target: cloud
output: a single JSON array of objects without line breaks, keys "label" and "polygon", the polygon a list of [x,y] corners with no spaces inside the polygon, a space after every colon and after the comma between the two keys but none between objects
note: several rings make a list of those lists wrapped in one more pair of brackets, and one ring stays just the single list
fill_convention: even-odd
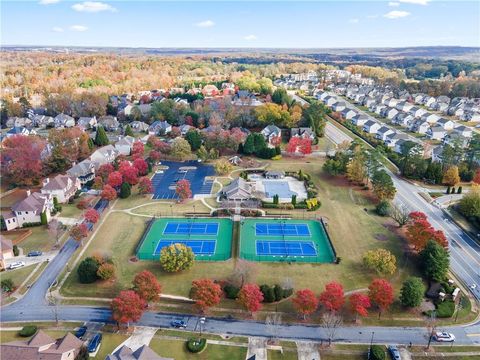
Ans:
[{"label": "cloud", "polygon": [[401,4],[398,2],[392,2],[392,1],[388,3],[388,6],[395,7],[397,7]]},{"label": "cloud", "polygon": [[359,23],[359,19],[357,18],[351,18],[353,19],[349,19],[348,22],[352,24],[356,24]]},{"label": "cloud", "polygon": [[418,5],[426,5],[432,0],[397,0],[401,3],[413,4]]},{"label": "cloud", "polygon": [[63,28],[59,27],[54,27],[53,26],[52,31],[57,32],[63,32],[64,30]]},{"label": "cloud", "polygon": [[211,20],[204,20],[206,21],[202,21],[195,24],[195,26],[203,28],[207,28],[212,27],[216,24]]},{"label": "cloud", "polygon": [[391,11],[383,15],[385,18],[392,19],[396,19],[406,17],[410,15],[410,13],[406,11],[402,11],[394,10],[395,11]]},{"label": "cloud", "polygon": [[372,19],[378,18],[380,16],[378,14],[374,14],[372,15],[367,15],[367,18]]},{"label": "cloud", "polygon": [[257,36],[252,34],[248,35],[243,38],[248,41],[252,41],[257,40]]},{"label": "cloud", "polygon": [[41,5],[48,5],[57,3],[61,0],[40,0],[39,3]]},{"label": "cloud", "polygon": [[68,28],[72,31],[83,32],[89,29],[88,28],[88,27],[81,25],[73,25]]},{"label": "cloud", "polygon": [[108,4],[100,2],[92,1],[85,1],[85,2],[72,5],[72,9],[79,12],[98,13],[96,12],[108,11],[115,12],[118,10],[117,9]]}]

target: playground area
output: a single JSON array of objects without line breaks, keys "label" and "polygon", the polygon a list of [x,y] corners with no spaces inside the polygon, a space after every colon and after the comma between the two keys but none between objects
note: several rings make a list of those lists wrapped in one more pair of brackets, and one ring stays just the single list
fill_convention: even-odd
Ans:
[{"label": "playground area", "polygon": [[161,249],[175,243],[180,243],[185,245],[191,247],[195,255],[196,260],[219,261],[228,260],[231,256],[232,233],[233,225],[231,220],[227,219],[193,218],[162,218],[160,219],[153,219],[149,225],[137,249],[137,257],[141,260],[158,260],[160,257]]},{"label": "playground area", "polygon": [[307,220],[263,219],[246,219],[241,223],[240,234],[240,257],[247,260],[265,262],[294,262],[327,263],[335,261],[335,254],[324,225],[321,221]]}]

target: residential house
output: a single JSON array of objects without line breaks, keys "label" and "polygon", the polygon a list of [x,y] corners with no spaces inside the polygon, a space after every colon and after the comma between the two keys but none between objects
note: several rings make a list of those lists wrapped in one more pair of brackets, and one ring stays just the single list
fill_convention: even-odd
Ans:
[{"label": "residential house", "polygon": [[351,120],[352,124],[353,124],[356,126],[363,127],[364,124],[370,119],[367,115],[361,114],[356,114]]},{"label": "residential house", "polygon": [[378,139],[384,141],[386,140],[388,135],[393,134],[394,132],[393,130],[385,126],[382,126],[377,132],[375,136],[377,140]]},{"label": "residential house", "polygon": [[95,163],[89,159],[85,159],[79,163],[73,165],[70,169],[65,172],[72,177],[77,177],[82,185],[83,185],[95,178]]},{"label": "residential house", "polygon": [[362,104],[364,106],[368,108],[369,108],[373,105],[376,104],[376,99],[372,97],[369,97],[365,98]]},{"label": "residential house", "polygon": [[291,137],[298,137],[305,138],[309,139],[313,141],[316,137],[314,132],[313,131],[310,127],[303,127],[299,128],[292,128],[291,131]]},{"label": "residential house", "polygon": [[409,113],[400,112],[392,119],[392,123],[403,127],[409,127],[410,125],[415,119],[412,115],[408,114]]},{"label": "residential house", "polygon": [[440,145],[439,145],[435,147],[432,152],[432,162],[443,162],[443,153],[444,147]]},{"label": "residential house", "polygon": [[429,108],[435,111],[444,112],[448,110],[449,105],[448,103],[440,102],[436,101],[438,102],[434,102]]},{"label": "residential house", "polygon": [[398,103],[397,102],[396,109],[399,111],[405,112],[409,112],[410,110],[413,106],[414,105],[406,101],[402,101]]},{"label": "residential house", "polygon": [[67,128],[75,126],[75,122],[74,118],[70,116],[63,113],[61,113],[54,118],[54,126],[57,128]]},{"label": "residential house", "polygon": [[120,154],[125,155],[127,156],[131,154],[131,151],[133,147],[134,141],[135,143],[135,138],[131,136],[123,136],[114,144],[115,148],[119,153]]},{"label": "residential house", "polygon": [[388,107],[395,107],[400,100],[398,99],[392,98],[388,98],[383,101],[383,104],[387,106]]},{"label": "residential house", "polygon": [[115,116],[107,115],[108,116],[104,116],[100,117],[97,121],[97,124],[103,127],[106,131],[113,132],[117,131],[119,127],[119,123],[116,117]]},{"label": "residential house", "polygon": [[402,154],[403,150],[403,148],[404,144],[408,142],[410,140],[400,139],[399,140],[398,139],[393,147],[394,152],[399,153],[397,154]]},{"label": "residential house", "polygon": [[335,112],[340,112],[346,108],[346,103],[342,101],[337,101],[336,103],[332,104],[331,109]]},{"label": "residential house", "polygon": [[[129,118],[132,115],[132,111],[135,109],[139,111],[142,118],[146,118],[150,115],[152,104],[148,103],[144,104],[140,104],[136,105],[134,104],[130,104],[126,105],[123,109],[119,111],[118,115],[120,116]],[[154,98],[155,102],[159,100],[159,98]]]},{"label": "residential house", "polygon": [[330,96],[325,97],[323,101],[326,106],[330,107],[334,104],[338,102],[337,98],[329,95]]},{"label": "residential house", "polygon": [[172,126],[166,121],[161,121],[157,120],[151,124],[148,130],[149,134],[154,135],[165,135],[171,132],[172,130]]},{"label": "residential house", "polygon": [[395,108],[391,107],[384,110],[383,115],[385,117],[391,120],[392,119],[400,112]]},{"label": "residential house", "polygon": [[371,111],[377,113],[375,114],[381,115],[387,108],[388,107],[382,104],[376,104],[372,109]]},{"label": "residential house", "polygon": [[425,111],[427,110],[414,106],[409,111],[410,114],[417,118],[419,118],[428,111]]},{"label": "residential house", "polygon": [[382,126],[378,123],[372,120],[368,120],[363,126],[363,131],[372,134],[376,134],[377,132],[381,127]]},{"label": "residential house", "polygon": [[4,270],[6,267],[5,261],[14,257],[13,248],[13,244],[11,240],[0,234],[0,270]]},{"label": "residential house", "polygon": [[223,188],[221,192],[221,197],[222,197],[228,200],[235,201],[242,201],[254,198],[253,197],[253,190],[252,185],[242,178],[238,177],[238,178],[234,179],[231,183]]},{"label": "residential house", "polygon": [[465,112],[460,118],[461,120],[471,122],[480,122],[480,112],[479,112],[467,111],[469,112]]},{"label": "residential house", "polygon": [[194,129],[196,128],[192,126],[187,124],[184,124],[180,126],[179,129],[182,136],[185,136],[189,130]]},{"label": "residential house", "polygon": [[436,125],[427,130],[427,135],[428,137],[433,140],[442,140],[445,136],[447,133],[447,132],[443,127],[439,125]]},{"label": "residential house", "polygon": [[444,138],[442,140],[442,144],[446,145],[447,144],[453,147],[457,147],[458,146],[462,148],[466,148],[470,142],[470,138],[465,137],[459,133],[454,131],[451,132],[446,134]]},{"label": "residential house", "polygon": [[430,124],[433,124],[437,122],[440,118],[441,117],[436,114],[429,113],[427,112],[421,116],[421,120],[426,121]]},{"label": "residential house", "polygon": [[424,103],[424,99],[428,96],[427,95],[422,93],[417,93],[419,94],[413,94],[412,97],[415,104],[422,104]]},{"label": "residential house", "polygon": [[441,126],[444,129],[448,131],[453,129],[455,125],[456,124],[452,121],[444,118],[440,118],[436,123],[437,126]]},{"label": "residential house", "polygon": [[55,124],[54,118],[50,116],[35,114],[32,116],[32,120],[33,126],[41,128],[53,127]]},{"label": "residential house", "polygon": [[90,159],[94,164],[96,169],[97,169],[102,165],[112,163],[116,158],[119,154],[119,152],[115,147],[114,145],[109,144],[98,149],[90,155]]},{"label": "residential house", "polygon": [[281,179],[285,178],[285,172],[283,171],[275,171],[271,170],[273,171],[266,171],[264,175],[266,179],[271,179],[269,180],[276,179],[274,180]]},{"label": "residential house", "polygon": [[417,119],[410,124],[409,129],[411,131],[420,134],[426,134],[429,128],[430,128],[430,124],[426,121],[418,119]]},{"label": "residential house", "polygon": [[147,345],[142,345],[141,347],[134,351],[130,348],[124,345],[122,347],[112,354],[107,355],[106,360],[174,360],[171,358],[165,358],[158,355]]},{"label": "residential house", "polygon": [[78,126],[84,130],[87,130],[95,128],[97,124],[97,120],[95,116],[91,117],[81,117],[78,119],[77,126]]},{"label": "residential house", "polygon": [[463,125],[459,125],[454,128],[454,131],[462,136],[466,138],[471,138],[473,135],[473,129],[469,127]]},{"label": "residential house", "polygon": [[350,108],[346,108],[342,110],[341,113],[342,118],[346,119],[348,120],[353,118],[357,113],[356,111]]},{"label": "residential house", "polygon": [[386,136],[385,144],[389,147],[395,147],[398,141],[402,140],[406,141],[408,140],[408,136],[406,134],[398,132],[394,132],[393,134],[390,134]]},{"label": "residential house", "polygon": [[269,145],[272,145],[279,137],[280,139],[282,134],[280,128],[274,125],[267,125],[261,132],[261,133],[265,138]]},{"label": "residential house", "polygon": [[144,132],[148,132],[149,126],[147,123],[140,121],[134,121],[130,123],[129,124],[131,128],[134,133]]},{"label": "residential house", "polygon": [[8,128],[15,127],[25,127],[30,128],[34,125],[32,120],[26,117],[9,117],[6,122],[5,126]]},{"label": "residential house", "polygon": [[215,96],[219,94],[220,93],[218,89],[215,85],[209,84],[207,86],[206,84],[202,90],[202,94],[205,96]]},{"label": "residential house", "polygon": [[13,127],[13,128],[7,131],[6,136],[7,138],[16,135],[22,135],[24,136],[33,135],[37,133],[33,130],[30,130],[24,127]]},{"label": "residential house", "polygon": [[43,186],[41,190],[41,194],[48,194],[52,196],[52,198],[56,198],[59,203],[67,203],[69,199],[73,197],[77,191],[81,189],[81,184],[78,178],[67,175],[62,175],[60,174],[53,178],[45,178],[43,181]]},{"label": "residential house", "polygon": [[48,335],[43,330],[39,330],[33,337],[27,340],[20,340],[4,343],[0,345],[1,360],[75,360],[84,344],[84,342],[76,337],[72,334],[68,333],[62,338],[55,340]]},{"label": "residential house", "polygon": [[[26,223],[37,223],[41,222],[41,214],[45,212],[47,223],[50,222],[51,216],[51,212],[53,208],[53,197],[49,194],[44,194],[36,192],[32,194],[29,189],[27,192],[27,197],[12,206],[12,211],[16,218],[16,223],[17,227],[22,227]],[[6,224],[7,228],[14,226],[14,222]]]}]

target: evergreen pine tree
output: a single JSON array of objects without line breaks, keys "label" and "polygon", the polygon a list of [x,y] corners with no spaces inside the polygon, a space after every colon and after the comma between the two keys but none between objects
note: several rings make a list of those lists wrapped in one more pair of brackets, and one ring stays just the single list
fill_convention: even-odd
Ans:
[{"label": "evergreen pine tree", "polygon": [[104,128],[101,126],[97,126],[95,141],[94,141],[97,146],[104,146],[109,144],[109,141]]}]

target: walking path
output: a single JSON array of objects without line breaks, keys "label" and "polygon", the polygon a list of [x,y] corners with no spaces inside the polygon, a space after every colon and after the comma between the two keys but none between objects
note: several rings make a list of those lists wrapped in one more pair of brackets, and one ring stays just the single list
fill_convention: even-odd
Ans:
[{"label": "walking path", "polygon": [[296,343],[297,347],[298,357],[299,360],[320,360],[320,354],[318,350],[318,343],[313,342],[297,341]]},{"label": "walking path", "polygon": [[253,337],[249,337],[248,347],[246,359],[250,359],[253,356],[255,356],[255,360],[266,360],[267,358],[267,342],[266,338]]}]

